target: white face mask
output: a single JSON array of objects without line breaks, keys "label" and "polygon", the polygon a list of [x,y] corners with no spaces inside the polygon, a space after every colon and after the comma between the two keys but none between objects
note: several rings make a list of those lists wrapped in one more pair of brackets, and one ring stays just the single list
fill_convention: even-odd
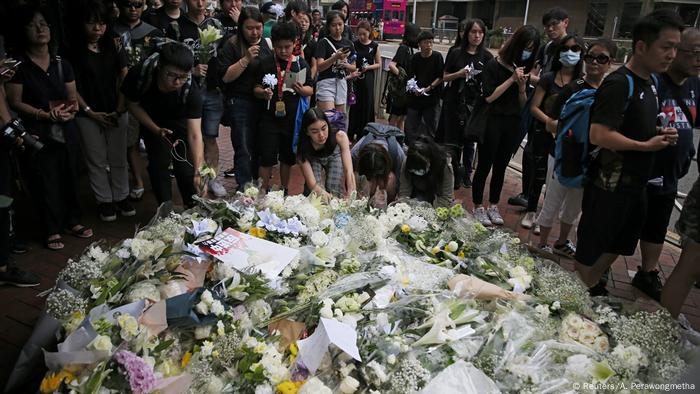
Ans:
[{"label": "white face mask", "polygon": [[563,66],[567,67],[571,67],[576,65],[580,60],[580,52],[575,52],[571,50],[568,50],[568,51],[560,53],[559,61],[561,62]]}]

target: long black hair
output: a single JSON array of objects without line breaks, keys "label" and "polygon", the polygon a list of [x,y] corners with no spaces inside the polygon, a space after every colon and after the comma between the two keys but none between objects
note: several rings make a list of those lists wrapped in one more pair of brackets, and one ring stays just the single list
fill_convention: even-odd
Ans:
[{"label": "long black hair", "polygon": [[579,36],[574,34],[571,34],[564,37],[558,41],[556,49],[553,56],[552,61],[551,72],[557,72],[563,68],[562,64],[559,60],[560,54],[566,50],[565,43],[573,39],[577,45],[581,48],[580,54],[580,58],[579,62],[575,65],[572,80],[577,80],[583,76],[583,57],[585,53],[585,43]]},{"label": "long black hair", "polygon": [[[462,50],[466,51],[469,47],[469,39],[468,35],[471,30],[475,25],[479,27],[482,31],[483,35],[481,43],[477,46],[476,50],[477,54],[484,50],[485,45],[484,45],[487,33],[487,28],[484,22],[480,19],[469,19],[464,22],[463,31],[464,38],[459,43]],[[454,45],[457,46],[457,40]]]},{"label": "long black hair", "polygon": [[[509,66],[515,65],[525,68],[525,73],[529,73],[534,65],[536,55],[539,49],[540,43],[540,35],[537,29],[532,24],[519,27],[514,34],[506,42],[499,52],[499,57],[502,62]],[[522,60],[521,55],[531,42],[533,43],[531,56],[526,60]]]},{"label": "long black hair", "polygon": [[402,37],[402,44],[406,45],[412,48],[418,48],[418,41],[417,39],[420,32],[421,31],[419,26],[413,23],[406,23],[404,29],[404,33]]},{"label": "long black hair", "polygon": [[[447,164],[447,155],[444,149],[437,144],[432,138],[426,135],[422,135],[410,144],[406,157],[405,166],[404,170],[408,172],[408,177],[419,178],[428,186],[425,190],[429,195],[435,195],[440,187],[444,177],[444,169]],[[428,170],[424,175],[419,176],[409,172],[418,171],[424,170],[429,166]]]},{"label": "long black hair", "polygon": [[242,57],[244,55],[250,45],[246,40],[244,34],[244,24],[247,19],[252,19],[262,24],[264,23],[262,14],[258,8],[253,6],[246,6],[241,9],[238,21],[237,34],[234,40],[235,45],[239,47],[241,55]]},{"label": "long black hair", "polygon": [[[347,16],[348,17],[344,18],[344,22],[350,21],[349,20],[351,16],[351,13],[349,5],[343,0],[338,0],[331,6],[331,10],[341,12],[342,9],[345,8],[347,9]],[[342,12],[341,14],[341,19],[342,17]]]},{"label": "long black hair", "polygon": [[[321,157],[329,155],[334,151],[337,144],[336,138],[337,130],[333,128],[325,114],[324,111],[316,107],[313,107],[306,111],[302,117],[301,128],[299,135],[299,139],[297,151],[297,159],[300,161],[307,161],[314,157]],[[310,137],[307,133],[309,126],[318,121],[325,122],[328,128],[328,136],[323,148],[320,150],[315,150]]]},{"label": "long black hair", "polygon": [[[84,51],[87,44],[87,36],[85,32],[85,24],[92,22],[101,22],[108,25],[112,23],[110,15],[111,9],[107,7],[103,1],[97,0],[88,0],[79,7],[74,7],[70,30],[71,43],[70,52],[75,53],[75,56],[80,56],[79,54]],[[117,48],[114,40],[110,33],[110,26],[108,26],[102,36],[98,41],[98,45],[101,50],[111,52],[116,52]]]},{"label": "long black hair", "polygon": [[[42,15],[48,24],[47,13],[45,10],[35,6],[27,5],[22,5],[11,10],[10,27],[7,31],[8,47],[8,52],[13,55],[19,55],[29,49],[29,43],[26,28],[33,20],[36,15]],[[49,42],[49,48],[53,53],[55,40],[53,29],[49,28],[51,36],[51,42]]]}]

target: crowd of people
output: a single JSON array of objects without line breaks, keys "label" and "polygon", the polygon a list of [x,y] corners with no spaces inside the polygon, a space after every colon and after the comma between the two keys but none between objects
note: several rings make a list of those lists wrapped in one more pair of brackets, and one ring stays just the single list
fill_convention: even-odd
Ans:
[{"label": "crowd of people", "polygon": [[[445,57],[433,48],[433,34],[409,23],[389,66],[384,97],[374,97],[375,86],[382,63],[372,24],[364,20],[351,30],[348,3],[338,0],[324,16],[301,1],[245,6],[241,0],[220,0],[218,9],[210,9],[206,0],[84,0],[64,3],[62,30],[51,23],[57,17],[29,4],[16,7],[4,36],[0,117],[4,126],[1,194],[10,196],[13,178],[23,178],[41,215],[45,246],[52,251],[64,248],[63,233],[90,239],[93,231],[81,223],[76,195],[78,159],[82,157],[101,220],[110,221],[137,213],[132,203],[144,196],[142,149],[146,151],[149,182],[158,205],[172,206],[172,177],[185,207],[191,207],[197,194],[223,198],[229,193],[210,171],[219,171],[219,131],[230,129],[235,165],[221,174],[235,178],[238,191],[253,181],[263,193],[275,188],[288,192],[292,166],[299,166],[306,191],[323,197],[365,195],[377,208],[406,197],[445,207],[454,204],[454,189],[471,187],[474,218],[487,227],[503,225],[499,209],[506,168],[524,139],[522,193],[507,200],[526,209],[520,225],[538,234],[540,249],[576,260],[577,270],[594,295],[606,294],[604,275],[618,255],[631,255],[640,243],[643,261],[632,284],[676,314],[700,273],[699,184],[695,182],[677,226],[684,238],[683,255],[663,290],[657,268],[678,185],[695,154],[692,136],[700,90],[700,30],[684,27],[677,14],[661,9],[640,19],[633,28],[631,60],[611,73],[616,44],[604,38],[588,42],[568,31],[569,17],[563,8],[548,9],[541,22],[548,41],[544,44],[536,26],[528,25],[516,29],[495,55],[485,47],[486,25],[476,18],[459,24],[458,38]],[[0,259],[0,282],[26,286],[39,284],[35,276],[9,263],[8,251],[23,252],[27,250],[3,231]],[[388,124],[376,123],[375,102],[381,99],[390,115]],[[560,235],[552,246],[547,241],[558,218]],[[1,208],[3,229],[9,228],[9,208]],[[570,239],[578,219],[577,245]],[[275,168],[279,171],[279,185],[273,185]],[[483,199],[490,175],[488,202]],[[544,203],[539,201],[546,184]]]}]

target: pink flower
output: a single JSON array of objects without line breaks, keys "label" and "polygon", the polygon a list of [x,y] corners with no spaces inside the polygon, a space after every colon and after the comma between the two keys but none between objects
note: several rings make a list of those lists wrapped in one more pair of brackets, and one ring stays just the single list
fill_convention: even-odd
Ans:
[{"label": "pink flower", "polygon": [[138,394],[150,392],[157,384],[158,379],[154,373],[153,368],[144,360],[132,352],[126,350],[122,350],[115,353],[114,358],[125,370],[129,378],[130,387],[133,392]]}]

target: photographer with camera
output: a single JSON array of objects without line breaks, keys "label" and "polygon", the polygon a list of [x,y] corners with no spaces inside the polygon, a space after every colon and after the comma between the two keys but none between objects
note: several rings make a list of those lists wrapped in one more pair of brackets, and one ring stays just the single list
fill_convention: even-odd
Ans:
[{"label": "photographer with camera", "polygon": [[11,168],[11,150],[22,146],[26,138],[30,144],[39,142],[15,128],[12,124],[22,125],[16,120],[12,121],[7,104],[4,84],[14,76],[14,70],[19,64],[11,59],[3,59],[0,63],[0,126],[2,130],[2,136],[0,136],[0,267],[0,285],[12,285],[20,287],[34,287],[40,284],[39,278],[32,273],[19,269],[10,258],[11,243],[10,236],[10,217],[12,173]]},{"label": "photographer with camera", "polygon": [[40,226],[45,230],[45,246],[51,250],[59,250],[64,248],[61,232],[80,238],[90,238],[94,235],[91,229],[80,224],[77,199],[74,144],[75,132],[72,121],[77,110],[77,95],[72,67],[68,62],[50,53],[51,30],[43,14],[33,7],[25,6],[17,9],[13,15],[13,30],[22,33],[17,35],[18,41],[15,47],[22,53],[19,58],[22,62],[12,79],[6,86],[9,105],[16,111],[27,128],[38,135],[44,146],[41,150],[27,149],[23,156],[23,173],[31,188],[43,221]]}]

